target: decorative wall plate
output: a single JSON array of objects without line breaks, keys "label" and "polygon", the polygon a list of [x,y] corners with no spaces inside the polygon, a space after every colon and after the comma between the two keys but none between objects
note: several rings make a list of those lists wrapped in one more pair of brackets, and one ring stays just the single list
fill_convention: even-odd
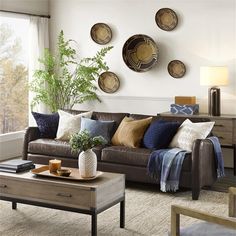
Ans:
[{"label": "decorative wall plate", "polygon": [[170,62],[169,61],[168,67],[168,71],[171,76],[175,78],[179,78],[183,77],[186,71],[186,67],[185,67],[184,63],[178,60],[174,60]]},{"label": "decorative wall plate", "polygon": [[137,72],[144,72],[150,70],[157,62],[158,55],[159,51],[157,46],[154,40],[150,37],[146,35],[140,34],[136,34],[138,35],[134,35],[127,40],[124,45],[122,53],[125,64],[131,69]]},{"label": "decorative wall plate", "polygon": [[107,93],[113,93],[117,91],[119,89],[120,83],[119,79],[115,73],[108,71],[103,73],[99,76],[98,83],[98,84],[101,90]]},{"label": "decorative wall plate", "polygon": [[91,37],[93,40],[95,42],[102,45],[106,44],[111,41],[112,36],[112,32],[110,28],[107,24],[103,23],[98,23],[94,25],[93,25],[90,32]]},{"label": "decorative wall plate", "polygon": [[171,9],[167,8],[163,8],[159,10],[158,10],[155,17],[155,20],[159,28],[163,29],[161,30],[169,31],[173,30],[177,25],[178,23],[178,19],[176,13]]}]

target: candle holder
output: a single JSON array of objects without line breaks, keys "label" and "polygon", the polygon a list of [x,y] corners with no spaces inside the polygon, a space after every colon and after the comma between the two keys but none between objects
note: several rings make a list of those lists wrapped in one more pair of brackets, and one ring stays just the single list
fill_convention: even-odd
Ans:
[{"label": "candle holder", "polygon": [[49,172],[51,173],[55,173],[53,174],[57,173],[57,170],[61,169],[61,160],[53,159],[54,160],[49,160]]}]

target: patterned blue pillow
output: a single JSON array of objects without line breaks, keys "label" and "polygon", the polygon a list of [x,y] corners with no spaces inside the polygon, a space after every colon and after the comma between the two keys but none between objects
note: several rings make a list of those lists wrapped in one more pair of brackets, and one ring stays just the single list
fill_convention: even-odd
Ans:
[{"label": "patterned blue pillow", "polygon": [[37,124],[42,138],[56,138],[57,130],[58,129],[59,117],[58,113],[49,114],[45,114],[34,112],[32,112],[32,114],[34,118],[35,119]]},{"label": "patterned blue pillow", "polygon": [[147,130],[144,135],[143,142],[143,146],[149,149],[158,149],[167,148],[173,137],[176,133],[180,125],[180,123],[176,122],[168,122],[161,120],[160,121],[156,121],[152,123],[151,124]]},{"label": "patterned blue pillow", "polygon": [[81,120],[81,127],[80,131],[87,130],[88,130],[92,138],[93,137],[101,135],[107,142],[108,143],[110,143],[114,127],[115,121],[111,121],[93,120],[88,118],[82,117]]}]

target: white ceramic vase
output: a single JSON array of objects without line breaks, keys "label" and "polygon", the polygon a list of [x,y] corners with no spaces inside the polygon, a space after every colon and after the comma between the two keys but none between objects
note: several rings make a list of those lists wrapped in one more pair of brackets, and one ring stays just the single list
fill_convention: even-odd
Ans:
[{"label": "white ceramic vase", "polygon": [[91,150],[93,149],[89,149],[85,151],[82,151],[79,155],[78,161],[79,169],[81,177],[86,178],[90,178],[96,176],[97,166],[97,158],[96,154]]}]

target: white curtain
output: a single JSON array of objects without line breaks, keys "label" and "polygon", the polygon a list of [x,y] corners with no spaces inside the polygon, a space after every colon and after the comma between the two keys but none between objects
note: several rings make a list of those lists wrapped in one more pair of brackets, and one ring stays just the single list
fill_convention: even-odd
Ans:
[{"label": "white curtain", "polygon": [[[48,27],[49,23],[49,19],[44,17],[36,17],[32,16],[31,18],[30,16],[29,38],[29,82],[32,81],[34,72],[35,70],[40,68],[41,64],[37,60],[42,57],[44,52],[44,48],[49,48],[49,31]],[[48,113],[47,107],[42,104],[38,105],[34,110],[38,112],[44,113]],[[30,111],[29,118],[29,125],[35,125],[35,122]],[[29,105],[34,95],[31,91],[29,94]]]}]

